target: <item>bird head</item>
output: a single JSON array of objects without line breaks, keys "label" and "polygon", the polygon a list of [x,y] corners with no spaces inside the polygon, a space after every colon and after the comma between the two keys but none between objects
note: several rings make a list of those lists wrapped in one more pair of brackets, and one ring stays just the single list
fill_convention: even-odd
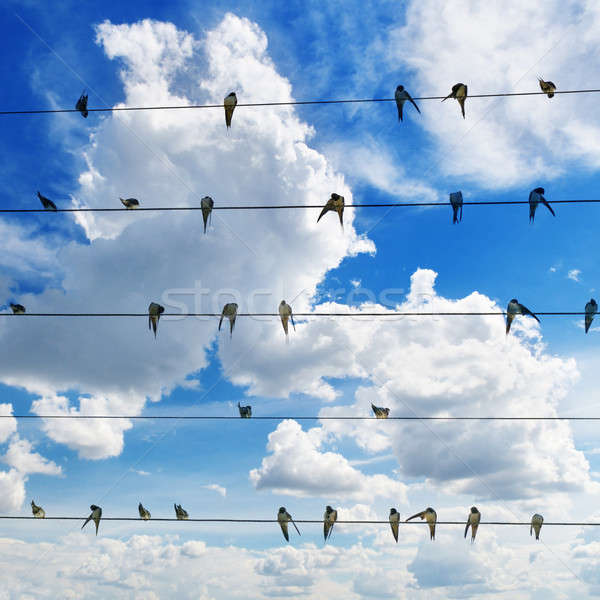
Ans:
[{"label": "bird head", "polygon": [[472,506],[470,510],[471,512],[471,513],[475,514],[479,512],[477,508],[474,506]]},{"label": "bird head", "polygon": [[286,508],[284,507],[280,507],[278,512],[280,513],[278,514],[282,514],[286,512]]},{"label": "bird head", "polygon": [[401,92],[404,91],[404,86],[402,85],[398,85],[396,89],[397,92]]},{"label": "bird head", "polygon": [[536,188],[533,191],[539,194],[542,194],[542,196],[545,192],[544,188],[540,187]]},{"label": "bird head", "polygon": [[395,508],[391,508],[390,511],[390,515],[394,515],[397,514],[397,510]]}]

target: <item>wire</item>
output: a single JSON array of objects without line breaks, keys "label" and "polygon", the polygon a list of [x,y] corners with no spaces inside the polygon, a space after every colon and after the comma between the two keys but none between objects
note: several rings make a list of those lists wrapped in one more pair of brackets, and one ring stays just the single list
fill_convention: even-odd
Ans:
[{"label": "wire", "polygon": [[[368,98],[364,99],[343,99],[321,100],[293,101],[246,103],[237,103],[236,107],[261,107],[330,104],[365,103],[395,102],[395,98]],[[188,109],[215,108],[224,109],[223,103],[219,104],[190,105],[135,107],[121,107],[87,108],[88,112],[106,112]],[[48,114],[59,113],[70,113],[81,112],[77,109],[36,109],[32,110],[0,111],[0,115]],[[540,91],[534,92],[520,92],[498,93],[478,94],[468,95],[468,99],[479,98],[509,97],[545,95],[547,93]],[[569,90],[555,91],[554,94],[572,94],[599,93],[600,89],[579,89],[577,90]],[[423,96],[421,97],[413,97],[413,100],[443,100],[447,96]]]},{"label": "wire", "polygon": [[[341,420],[361,421],[365,420],[376,421],[488,421],[600,421],[600,417],[583,417],[555,416],[551,417],[495,416],[402,416],[394,417],[390,416],[382,420],[376,417],[358,416],[253,416],[245,420],[275,420],[280,421],[289,419],[299,421],[330,420],[334,421]],[[206,420],[241,420],[240,416],[170,415],[94,415],[72,414],[49,415],[29,414],[1,414],[0,418],[31,419],[119,419],[146,420],[189,420],[193,421]]]},{"label": "wire", "polygon": [[[125,212],[131,214],[136,212],[151,211],[193,211],[202,210],[201,206],[184,206],[180,207],[139,207],[135,209],[120,208],[65,208],[54,210],[47,210],[43,208],[21,209],[0,209],[0,213],[42,213],[111,212]],[[246,205],[214,206],[211,210],[267,210],[290,209],[322,209],[324,205],[289,204],[291,205]],[[344,208],[390,208],[407,207],[452,206],[449,202],[400,202],[396,203],[363,203],[345,204]],[[464,201],[463,206],[518,205],[529,204],[529,200],[520,200],[516,201]],[[565,200],[552,200],[551,204],[591,204],[600,203],[600,199],[569,199]]]},{"label": "wire", "polygon": [[[178,521],[189,522],[214,523],[278,523],[278,519],[244,519],[210,518],[189,519],[181,520],[174,518],[151,518],[150,521],[165,522],[174,522]],[[42,519],[31,516],[0,516],[1,520],[76,520],[84,520],[88,517],[57,517],[47,516]],[[549,522],[543,521],[543,527],[552,526],[600,526],[600,522]],[[384,524],[389,525],[389,520],[337,520],[335,524]],[[531,522],[517,522],[481,521],[478,525],[493,525],[530,526]],[[139,517],[106,517],[102,516],[101,521],[145,521]],[[436,525],[459,525],[464,526],[467,521],[441,521],[437,520]],[[322,524],[324,520],[318,520],[294,519],[294,523],[317,524]],[[428,525],[427,521],[400,521],[399,525]]]}]

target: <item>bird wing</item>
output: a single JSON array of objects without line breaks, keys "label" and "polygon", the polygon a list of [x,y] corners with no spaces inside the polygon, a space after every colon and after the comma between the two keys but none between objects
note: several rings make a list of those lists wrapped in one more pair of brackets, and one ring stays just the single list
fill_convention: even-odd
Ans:
[{"label": "bird wing", "polygon": [[327,213],[328,211],[333,210],[333,207],[330,201],[329,200],[323,208],[317,220],[317,224],[323,216],[323,215]]},{"label": "bird wing", "polygon": [[398,542],[398,530],[399,526],[398,521],[390,521],[390,523],[393,535],[396,542]]},{"label": "bird wing", "polygon": [[285,539],[289,542],[288,525],[286,521],[282,520],[281,522],[280,520],[280,526]]},{"label": "bird wing", "polygon": [[220,331],[224,315],[224,311],[221,316],[219,321],[218,330]]},{"label": "bird wing", "polygon": [[418,517],[420,517],[422,520],[424,517],[424,511],[422,511],[406,519],[406,522]]},{"label": "bird wing", "polygon": [[468,530],[470,523],[470,518],[468,518],[467,521],[464,533],[464,538],[466,538]]},{"label": "bird wing", "polygon": [[411,96],[407,93],[409,101],[411,102],[419,114],[420,114],[420,110],[416,103]]},{"label": "bird wing", "polygon": [[87,524],[91,519],[92,521],[93,516],[91,513],[90,515],[86,520],[82,526],[81,530],[82,529],[87,525]]},{"label": "bird wing", "polygon": [[541,199],[542,204],[543,204],[546,206],[553,216],[556,216],[554,211],[548,201],[542,196]]},{"label": "bird wing", "polygon": [[538,317],[531,311],[526,307],[524,305],[520,304],[521,312],[524,315],[528,315],[534,318],[538,323],[540,322]]},{"label": "bird wing", "polygon": [[301,535],[301,534],[297,526],[291,517],[291,515],[288,515],[290,519],[290,520],[294,526],[294,527],[299,535]]}]

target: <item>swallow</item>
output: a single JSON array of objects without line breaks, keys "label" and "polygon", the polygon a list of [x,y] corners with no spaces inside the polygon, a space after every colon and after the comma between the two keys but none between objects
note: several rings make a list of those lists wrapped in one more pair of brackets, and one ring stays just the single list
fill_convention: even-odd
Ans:
[{"label": "swallow", "polygon": [[126,209],[137,209],[139,206],[139,202],[137,199],[133,198],[128,198],[126,199],[120,198],[121,203],[123,204]]},{"label": "swallow", "polygon": [[[594,317],[598,310],[598,305],[596,301],[592,298],[585,306],[585,333],[587,333],[590,327]],[[17,314],[13,309],[13,313]],[[13,307],[12,303],[10,307]]]},{"label": "swallow", "polygon": [[544,81],[542,78],[538,77],[539,84],[542,91],[547,94],[548,98],[553,98],[556,90],[556,85],[551,81]]},{"label": "swallow", "polygon": [[286,338],[288,335],[288,321],[291,321],[295,332],[295,324],[293,319],[293,315],[291,305],[287,304],[285,300],[282,300],[279,306],[279,313],[284,331]]},{"label": "swallow", "polygon": [[377,419],[387,419],[389,415],[390,410],[391,409],[387,408],[378,407],[373,404],[371,404],[372,410],[375,415]]},{"label": "swallow", "polygon": [[296,525],[291,516],[287,511],[285,507],[280,507],[278,512],[277,519],[280,525],[283,534],[285,539],[289,542],[288,523],[291,522],[294,526],[299,535],[301,535]]},{"label": "swallow", "polygon": [[542,515],[536,513],[532,516],[530,530],[530,537],[533,531],[535,531],[536,540],[539,540],[540,531],[543,524],[543,520],[544,520]]},{"label": "swallow", "polygon": [[208,221],[212,211],[214,204],[213,200],[210,196],[206,196],[201,199],[201,209],[203,218],[204,228],[204,234],[206,234],[206,230]]},{"label": "swallow", "polygon": [[26,310],[24,306],[20,304],[16,304],[10,303],[10,307],[12,310],[13,314],[17,315],[21,314],[25,314]]},{"label": "swallow", "polygon": [[54,202],[44,196],[38,191],[37,192],[38,198],[39,198],[45,210],[54,211],[58,210]]},{"label": "swallow", "polygon": [[147,520],[151,519],[151,513],[145,508],[144,507],[141,502],[140,502],[138,506],[139,515],[143,520]]},{"label": "swallow", "polygon": [[228,318],[230,322],[230,336],[231,338],[233,330],[234,330],[238,307],[237,303],[226,303],[223,308],[219,323],[218,330],[220,331],[222,323],[224,317]]},{"label": "swallow", "polygon": [[325,543],[331,536],[333,527],[337,519],[337,510],[334,510],[331,506],[327,506],[324,515],[324,537]]},{"label": "swallow", "polygon": [[468,90],[467,85],[462,83],[458,83],[452,86],[452,92],[441,101],[443,102],[449,98],[453,98],[457,100],[461,108],[461,112],[464,119],[465,117],[465,110],[464,105],[468,94]]},{"label": "swallow", "polygon": [[[450,193],[449,196],[450,203],[453,209],[453,224],[459,223],[462,219],[463,200],[462,191],[457,191],[459,192]],[[460,210],[460,216],[458,215]]]},{"label": "swallow", "polygon": [[226,125],[228,129],[231,127],[231,123],[232,117],[235,107],[237,104],[237,98],[235,92],[231,92],[225,97],[224,102],[225,115]]},{"label": "swallow", "polygon": [[471,526],[471,544],[475,541],[477,531],[481,518],[481,514],[476,507],[472,506],[470,510],[470,513],[467,520],[464,536],[466,538],[469,526]]},{"label": "swallow", "polygon": [[156,303],[151,302],[148,309],[149,321],[149,329],[152,328],[155,338],[157,334],[157,328],[160,316],[164,311],[164,307]]},{"label": "swallow", "polygon": [[90,508],[92,512],[83,524],[81,529],[83,529],[87,523],[91,520],[93,520],[95,524],[96,530],[96,535],[97,535],[100,522],[102,514],[102,509],[95,505],[91,505]]},{"label": "swallow", "polygon": [[398,113],[398,119],[403,122],[403,106],[407,100],[408,101],[411,102],[416,109],[420,115],[420,110],[415,102],[408,92],[406,91],[402,85],[398,85],[395,92],[395,99],[397,107]]},{"label": "swallow", "polygon": [[528,315],[532,317],[539,323],[539,318],[532,312],[523,305],[519,303],[517,299],[513,298],[509,303],[507,307],[506,333],[508,336],[512,322],[516,315]]},{"label": "swallow", "polygon": [[429,525],[430,535],[430,539],[435,541],[435,528],[437,519],[437,515],[434,509],[429,507],[423,511],[412,516],[405,520],[407,522],[417,517],[421,517],[421,520],[425,519]]},{"label": "swallow", "polygon": [[530,208],[529,217],[530,224],[534,222],[535,215],[537,207],[540,202],[547,207],[553,216],[555,216],[554,211],[548,202],[543,196],[544,192],[544,188],[538,187],[531,191],[529,195],[529,204]]},{"label": "swallow", "polygon": [[238,407],[241,419],[242,418],[251,418],[252,414],[252,410],[251,405],[243,406],[242,407],[238,401]]},{"label": "swallow", "polygon": [[31,503],[32,511],[34,517],[37,518],[45,518],[45,512],[43,508],[39,506],[38,507],[32,499]]},{"label": "swallow", "polygon": [[88,118],[88,110],[87,106],[88,100],[88,96],[84,91],[79,98],[77,102],[75,107],[77,111],[79,111],[84,118]]},{"label": "swallow", "polygon": [[390,508],[389,520],[391,528],[395,541],[398,542],[398,534],[400,515],[398,511],[394,508]]},{"label": "swallow", "polygon": [[340,223],[343,230],[343,214],[345,202],[344,197],[335,193],[332,193],[330,198],[325,205],[322,210],[317,220],[317,224],[323,216],[325,214],[330,211],[336,211],[339,217]]},{"label": "swallow", "polygon": [[179,520],[188,520],[189,518],[188,512],[184,510],[181,505],[175,504],[174,503],[175,513],[178,521]]}]

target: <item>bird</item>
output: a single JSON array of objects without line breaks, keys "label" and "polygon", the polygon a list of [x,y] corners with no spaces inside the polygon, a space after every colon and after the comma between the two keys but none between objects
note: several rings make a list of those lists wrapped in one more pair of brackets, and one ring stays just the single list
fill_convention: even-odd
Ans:
[{"label": "bird", "polygon": [[475,541],[477,531],[481,518],[481,514],[474,505],[470,510],[465,529],[464,536],[466,539],[467,532],[470,525],[471,527],[471,544]]},{"label": "bird", "polygon": [[[462,219],[463,199],[461,190],[450,194],[449,195],[449,199],[453,209],[453,224],[459,223]],[[460,217],[459,214],[459,209],[460,211]]]},{"label": "bird", "polygon": [[553,216],[556,216],[553,209],[543,195],[545,192],[544,188],[538,187],[531,191],[529,195],[529,204],[530,208],[529,217],[530,224],[534,222],[535,215],[537,207],[540,202],[546,206]]},{"label": "bird", "polygon": [[121,203],[123,204],[126,209],[137,209],[139,206],[139,202],[137,199],[133,198],[128,198],[126,199],[120,198]]},{"label": "bird", "polygon": [[138,506],[139,515],[143,520],[147,520],[151,519],[151,513],[145,508],[144,507],[141,502],[140,502]]},{"label": "bird", "polygon": [[326,508],[324,515],[324,538],[325,542],[331,537],[333,526],[337,519],[337,510],[334,510],[329,504]]},{"label": "bird", "polygon": [[343,230],[343,214],[345,202],[344,197],[336,193],[332,193],[330,198],[325,205],[322,210],[317,220],[317,224],[323,216],[325,214],[330,211],[336,211],[339,217],[340,223]]},{"label": "bird", "polygon": [[540,531],[543,524],[543,520],[544,520],[542,515],[536,513],[532,516],[530,530],[530,537],[533,531],[535,531],[536,540],[539,540]]},{"label": "bird", "polygon": [[411,102],[416,109],[420,115],[420,110],[415,102],[408,92],[406,91],[402,85],[398,85],[395,92],[395,99],[397,107],[398,113],[398,119],[403,122],[403,106],[405,103],[407,101]]},{"label": "bird", "polygon": [[206,196],[201,199],[201,209],[203,218],[204,228],[204,234],[206,234],[207,223],[212,211],[214,204],[213,200],[210,196]]},{"label": "bird", "polygon": [[[585,306],[585,333],[587,334],[588,332],[594,317],[598,310],[598,305],[596,301],[592,298]],[[11,307],[13,306],[11,303]],[[24,313],[24,307],[23,310]]]},{"label": "bird", "polygon": [[237,97],[235,92],[231,92],[225,97],[224,102],[225,115],[226,125],[228,129],[231,127],[231,123],[232,117],[235,107],[237,104]]},{"label": "bird", "polygon": [[234,330],[238,307],[237,303],[226,303],[223,308],[219,323],[218,329],[220,332],[222,323],[224,317],[228,318],[230,322],[230,336],[231,338],[233,330]]},{"label": "bird", "polygon": [[526,307],[518,302],[517,298],[512,298],[507,307],[506,333],[508,336],[512,322],[516,315],[528,315],[534,318],[538,323],[540,322],[538,317]]},{"label": "bird", "polygon": [[390,508],[389,520],[391,528],[395,541],[398,542],[398,534],[400,515],[398,511],[394,508]]},{"label": "bird", "polygon": [[435,541],[435,528],[437,519],[437,515],[434,509],[429,507],[423,511],[416,514],[406,519],[406,523],[407,522],[417,517],[421,517],[421,520],[425,519],[429,525],[430,535],[430,539]]},{"label": "bird", "polygon": [[178,521],[179,520],[188,520],[189,518],[188,512],[184,510],[181,505],[175,504],[174,503],[175,513]]},{"label": "bird", "polygon": [[545,81],[540,77],[538,77],[539,84],[542,91],[547,94],[548,98],[553,98],[556,90],[556,85],[551,81]]},{"label": "bird", "polygon": [[453,98],[457,100],[461,108],[461,112],[464,119],[465,117],[465,112],[464,105],[468,94],[468,90],[467,85],[462,83],[458,83],[454,85],[453,84],[451,93],[442,100],[442,102],[449,98]]},{"label": "bird", "polygon": [[149,329],[152,328],[155,338],[156,338],[158,322],[159,322],[160,316],[164,311],[164,307],[154,302],[151,302],[148,309],[149,321]]},{"label": "bird", "polygon": [[287,511],[285,507],[280,507],[278,512],[277,519],[280,525],[283,534],[285,539],[289,542],[288,523],[291,522],[294,526],[299,535],[301,535],[296,525],[291,516]]},{"label": "bird", "polygon": [[16,304],[10,303],[10,306],[12,310],[13,314],[17,315],[21,314],[25,314],[26,310],[24,306],[20,304]]},{"label": "bird", "polygon": [[242,418],[251,418],[252,414],[252,410],[251,405],[243,406],[242,407],[238,401],[238,407],[241,419]]},{"label": "bird", "polygon": [[52,211],[56,211],[57,209],[55,203],[46,197],[42,195],[39,191],[37,191],[37,195],[45,209],[46,210]]},{"label": "bird", "polygon": [[78,100],[75,107],[77,111],[79,111],[84,118],[88,118],[88,107],[87,109],[88,96],[84,90]]},{"label": "bird", "polygon": [[32,512],[34,517],[37,518],[45,518],[45,513],[44,509],[40,506],[37,506],[33,500],[31,502]]},{"label": "bird", "polygon": [[292,321],[291,322],[295,331],[295,324],[293,319],[293,315],[291,305],[287,304],[285,300],[282,300],[279,306],[279,313],[284,331],[286,338],[288,335],[288,321]]},{"label": "bird", "polygon": [[372,409],[377,419],[387,419],[389,415],[390,410],[391,409],[387,408],[378,407],[373,404],[371,404]]},{"label": "bird", "polygon": [[102,514],[102,509],[98,506],[91,504],[90,509],[92,512],[83,524],[81,529],[83,529],[87,523],[91,520],[93,520],[95,524],[96,530],[96,535],[97,535],[100,522]]}]

